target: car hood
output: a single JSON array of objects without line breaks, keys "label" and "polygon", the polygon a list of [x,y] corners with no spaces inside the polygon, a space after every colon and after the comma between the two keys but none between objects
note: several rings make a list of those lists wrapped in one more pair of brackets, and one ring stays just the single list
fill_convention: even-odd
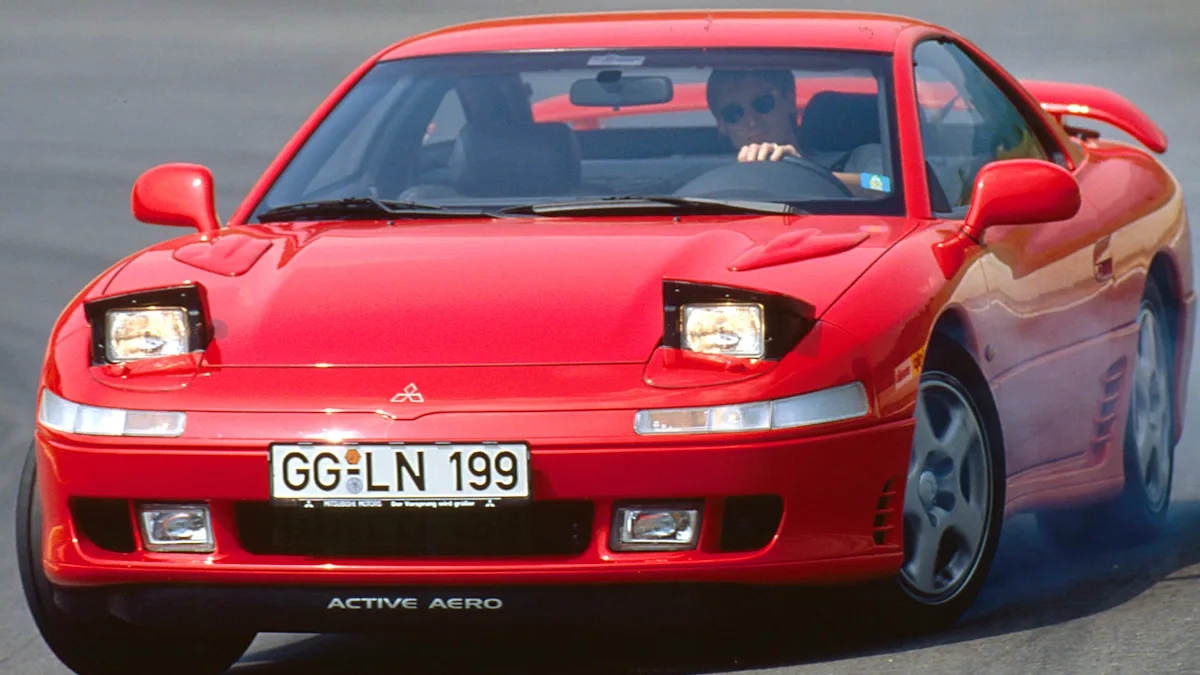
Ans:
[{"label": "car hood", "polygon": [[667,279],[741,287],[798,297],[821,313],[910,226],[905,220],[856,217],[768,216],[737,218],[628,219],[515,219],[457,222],[290,223],[226,228],[214,237],[186,237],[153,247],[130,261],[105,291],[108,295],[193,281],[203,285],[214,336],[205,356],[210,365],[237,366],[381,366],[645,363],[663,334],[662,284]]}]

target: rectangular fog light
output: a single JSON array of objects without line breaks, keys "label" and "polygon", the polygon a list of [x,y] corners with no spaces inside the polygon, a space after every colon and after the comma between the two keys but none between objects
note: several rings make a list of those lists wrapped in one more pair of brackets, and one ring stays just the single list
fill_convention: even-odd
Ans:
[{"label": "rectangular fog light", "polygon": [[153,552],[186,552],[209,553],[215,550],[210,513],[207,505],[195,504],[145,504],[138,507],[141,530],[145,548]]},{"label": "rectangular fog light", "polygon": [[616,507],[611,548],[615,551],[653,551],[690,550],[696,548],[700,530],[701,508],[692,508],[641,506],[637,507]]}]

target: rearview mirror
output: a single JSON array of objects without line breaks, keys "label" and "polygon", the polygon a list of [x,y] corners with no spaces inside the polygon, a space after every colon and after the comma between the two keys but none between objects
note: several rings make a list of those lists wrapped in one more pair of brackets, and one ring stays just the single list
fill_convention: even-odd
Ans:
[{"label": "rearview mirror", "polygon": [[987,164],[977,174],[971,205],[966,217],[963,231],[977,242],[987,227],[1060,221],[1074,217],[1081,207],[1081,196],[1078,183],[1066,169],[1047,161],[1026,159],[997,161]]},{"label": "rearview mirror", "polygon": [[569,99],[572,104],[579,106],[616,108],[667,103],[673,99],[673,84],[669,78],[660,76],[623,76],[620,71],[602,71],[593,79],[579,79],[571,85]]},{"label": "rearview mirror", "polygon": [[206,167],[194,164],[175,163],[161,165],[147,170],[135,182],[131,196],[131,207],[136,220],[150,224],[193,227],[202,233],[216,232],[220,228],[215,211],[214,186],[211,172]]}]

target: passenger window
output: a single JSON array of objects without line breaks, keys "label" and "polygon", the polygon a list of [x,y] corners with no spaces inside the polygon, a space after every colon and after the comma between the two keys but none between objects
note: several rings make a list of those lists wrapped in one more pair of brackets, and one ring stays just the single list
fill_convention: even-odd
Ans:
[{"label": "passenger window", "polygon": [[952,44],[930,41],[919,44],[914,53],[916,90],[922,137],[930,180],[931,202],[937,212],[953,212],[969,206],[977,174],[986,163],[998,160],[1024,158],[1047,160],[1049,155],[1032,127],[1008,98],[984,72],[959,48]]}]

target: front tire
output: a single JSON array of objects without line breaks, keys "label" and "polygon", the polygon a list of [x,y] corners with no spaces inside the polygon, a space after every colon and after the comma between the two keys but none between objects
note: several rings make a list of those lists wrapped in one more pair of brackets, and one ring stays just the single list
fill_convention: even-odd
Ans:
[{"label": "front tire", "polygon": [[942,345],[935,358],[933,348],[942,341],[935,338],[930,361],[920,380],[912,452],[907,476],[903,514],[904,561],[897,576],[883,587],[892,612],[886,631],[910,634],[941,630],[955,623],[971,606],[987,578],[998,545],[1003,518],[1005,475],[1002,448],[995,426],[990,394],[981,377],[972,377],[971,359],[956,345]]},{"label": "front tire", "polygon": [[19,570],[28,606],[35,622],[47,645],[65,665],[80,675],[151,675],[166,672],[183,675],[216,675],[224,672],[240,658],[253,640],[255,635],[166,635],[147,630],[112,617],[105,619],[77,618],[55,605],[53,587],[45,575],[42,565],[42,517],[36,477],[36,446],[30,448],[20,479],[16,515],[16,540]]}]

